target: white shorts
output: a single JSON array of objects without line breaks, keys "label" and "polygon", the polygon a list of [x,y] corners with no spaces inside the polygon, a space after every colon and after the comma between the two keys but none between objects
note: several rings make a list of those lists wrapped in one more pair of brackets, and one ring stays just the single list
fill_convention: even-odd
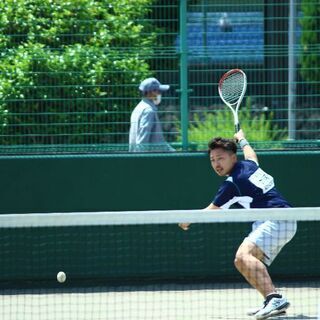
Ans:
[{"label": "white shorts", "polygon": [[263,262],[269,267],[273,261],[278,254],[285,245],[287,243],[293,238],[295,234],[297,229],[297,225],[296,221],[255,221],[252,226],[252,231],[246,239],[258,246],[264,253],[264,257]]}]

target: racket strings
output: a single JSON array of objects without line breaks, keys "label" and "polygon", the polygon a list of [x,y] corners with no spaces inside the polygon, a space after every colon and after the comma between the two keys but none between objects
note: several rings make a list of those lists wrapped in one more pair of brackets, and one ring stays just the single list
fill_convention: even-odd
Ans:
[{"label": "racket strings", "polygon": [[242,94],[244,87],[244,76],[240,73],[233,73],[226,77],[223,81],[221,85],[221,92],[223,96],[223,97],[228,103],[232,104],[236,103]]}]

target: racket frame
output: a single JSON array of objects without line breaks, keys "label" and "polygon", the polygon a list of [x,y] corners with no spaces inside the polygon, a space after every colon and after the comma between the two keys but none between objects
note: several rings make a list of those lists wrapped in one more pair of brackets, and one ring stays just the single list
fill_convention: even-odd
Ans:
[{"label": "racket frame", "polygon": [[[225,104],[229,107],[232,112],[234,119],[235,133],[236,133],[240,130],[240,126],[238,114],[239,108],[240,106],[246,91],[247,85],[247,79],[246,75],[244,71],[240,69],[231,69],[222,76],[219,82],[218,89],[218,90],[220,97]],[[224,80],[229,76],[234,73],[238,73],[240,72],[241,73],[244,79],[243,87],[242,90],[241,94],[236,102],[232,103],[227,102],[224,98],[222,92],[221,86],[222,86]]]}]

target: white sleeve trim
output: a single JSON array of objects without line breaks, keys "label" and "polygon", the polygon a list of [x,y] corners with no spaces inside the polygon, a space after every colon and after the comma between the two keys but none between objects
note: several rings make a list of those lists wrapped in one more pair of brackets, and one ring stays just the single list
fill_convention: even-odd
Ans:
[{"label": "white sleeve trim", "polygon": [[233,204],[238,203],[246,209],[249,209],[250,207],[250,205],[253,200],[253,198],[248,196],[237,196],[239,197],[234,197],[227,202],[221,206],[219,206],[223,209],[229,209]]}]

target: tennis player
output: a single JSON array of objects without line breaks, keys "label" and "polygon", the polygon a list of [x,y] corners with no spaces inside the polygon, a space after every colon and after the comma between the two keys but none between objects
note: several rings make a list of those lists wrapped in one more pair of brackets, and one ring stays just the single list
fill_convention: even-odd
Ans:
[{"label": "tennis player", "polygon": [[[245,160],[241,161],[237,161],[237,145],[235,141],[231,139],[217,138],[212,139],[209,143],[209,154],[212,167],[219,176],[226,176],[227,178],[222,184],[212,202],[206,209],[228,209],[233,205],[237,205],[244,208],[283,208],[290,207],[290,205],[275,188],[274,179],[259,167],[257,155],[246,139],[242,129],[234,135],[243,151]],[[265,300],[262,307],[249,313],[257,319],[264,319],[284,313],[289,306],[287,299],[278,293],[272,281],[267,269],[271,264],[280,251],[294,236],[296,232],[296,221],[271,221],[255,221],[252,226],[252,231],[243,241],[237,251],[234,262],[237,269],[251,285],[261,293]],[[179,225],[186,231],[189,227],[189,223]]]}]

